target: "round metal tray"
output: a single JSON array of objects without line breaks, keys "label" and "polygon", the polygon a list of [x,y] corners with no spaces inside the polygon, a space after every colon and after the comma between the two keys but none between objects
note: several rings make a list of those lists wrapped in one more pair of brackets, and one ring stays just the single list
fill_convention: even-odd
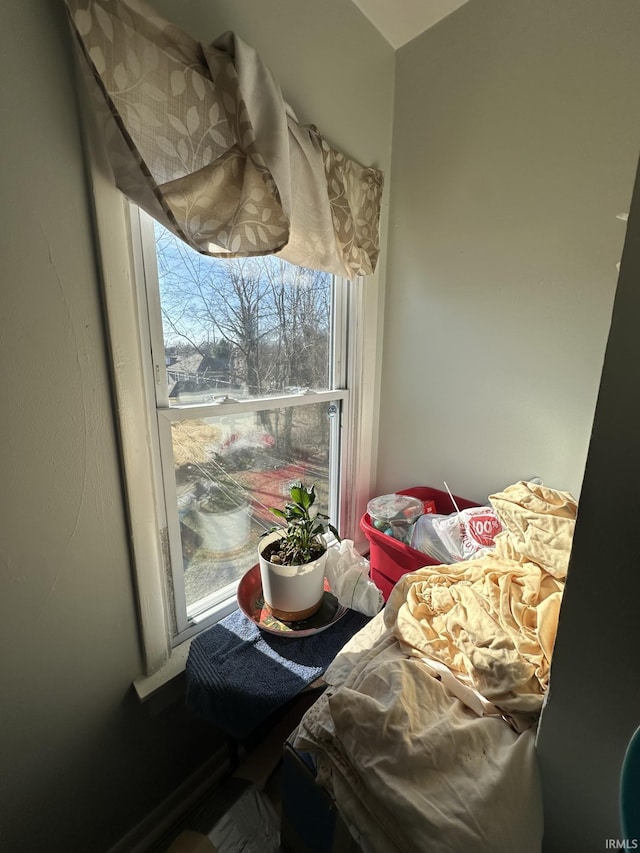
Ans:
[{"label": "round metal tray", "polygon": [[293,622],[283,622],[271,614],[264,601],[259,565],[255,565],[243,576],[238,585],[237,598],[239,606],[243,613],[262,630],[276,635],[294,637],[303,637],[316,634],[328,628],[344,616],[348,609],[339,603],[335,596],[331,592],[329,585],[326,579],[322,603],[319,610],[312,616],[304,620]]}]

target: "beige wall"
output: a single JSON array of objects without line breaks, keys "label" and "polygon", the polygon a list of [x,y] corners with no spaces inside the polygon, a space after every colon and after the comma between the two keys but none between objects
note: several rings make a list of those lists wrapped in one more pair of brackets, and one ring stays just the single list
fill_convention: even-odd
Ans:
[{"label": "beige wall", "polygon": [[[0,471],[3,493],[0,517],[0,627],[4,652],[0,659],[0,849],[10,851],[105,851],[202,762],[218,743],[217,735],[176,707],[153,717],[132,697],[131,683],[142,671],[104,330],[74,92],[70,46],[62,2],[10,0],[3,8],[5,26],[0,31],[2,135],[0,256],[2,260],[0,356],[3,372]],[[231,27],[263,53],[281,79],[285,95],[337,145],[364,162],[389,169],[394,54],[364,18],[341,0],[317,4],[310,0],[186,3],[157,4],[178,22],[204,32],[204,41]],[[328,80],[318,73],[329,65]],[[346,47],[358,46],[357,58]]]},{"label": "beige wall", "polygon": [[640,6],[633,0],[615,3],[513,0],[473,0],[397,52],[396,82],[378,486],[380,492],[419,483],[440,486],[444,479],[460,495],[480,499],[513,481],[537,475],[548,484],[579,496],[625,228],[615,215],[628,209],[640,138],[640,102],[636,94],[640,77]]}]

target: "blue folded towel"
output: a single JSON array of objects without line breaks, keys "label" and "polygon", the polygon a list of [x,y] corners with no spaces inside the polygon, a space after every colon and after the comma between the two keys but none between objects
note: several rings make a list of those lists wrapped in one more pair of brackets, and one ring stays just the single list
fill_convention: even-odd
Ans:
[{"label": "blue folded towel", "polygon": [[327,629],[306,637],[285,637],[263,632],[239,609],[192,640],[186,666],[187,688],[186,706],[196,714],[239,739],[246,737],[273,712],[297,695],[304,687],[323,674],[336,655],[348,640],[369,621],[369,617],[351,610]]}]

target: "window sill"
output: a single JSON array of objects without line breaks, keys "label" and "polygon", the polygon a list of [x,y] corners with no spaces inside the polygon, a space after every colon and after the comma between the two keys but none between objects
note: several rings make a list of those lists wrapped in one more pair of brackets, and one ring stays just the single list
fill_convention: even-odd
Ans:
[{"label": "window sill", "polygon": [[187,658],[190,648],[191,638],[172,649],[169,660],[151,675],[137,679],[132,684],[141,703],[158,699],[161,693],[169,694],[169,688],[176,686],[185,672]]}]

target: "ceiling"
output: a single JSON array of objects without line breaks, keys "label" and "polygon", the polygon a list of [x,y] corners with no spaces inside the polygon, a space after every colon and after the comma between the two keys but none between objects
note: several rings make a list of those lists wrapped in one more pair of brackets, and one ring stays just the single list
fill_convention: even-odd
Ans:
[{"label": "ceiling", "polygon": [[395,49],[400,47],[464,4],[467,0],[352,0],[356,5]]}]

